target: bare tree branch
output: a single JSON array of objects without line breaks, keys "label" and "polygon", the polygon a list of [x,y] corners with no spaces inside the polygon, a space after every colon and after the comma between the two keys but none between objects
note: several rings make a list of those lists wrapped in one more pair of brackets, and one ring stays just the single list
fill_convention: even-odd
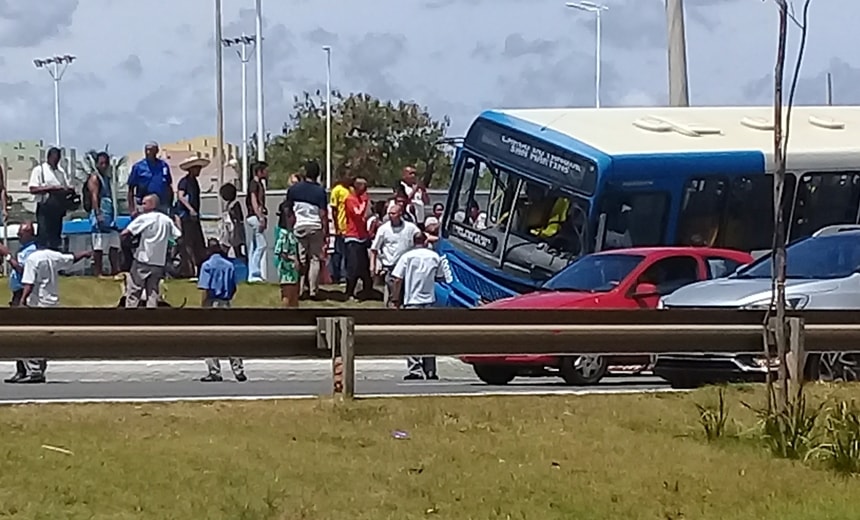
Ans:
[{"label": "bare tree branch", "polygon": [[794,6],[794,2],[786,0],[774,0],[774,2],[780,10],[784,9],[788,19],[800,29],[805,30],[807,19],[806,13],[809,5],[809,0],[805,2],[802,19],[798,19],[796,15],[796,10]]}]

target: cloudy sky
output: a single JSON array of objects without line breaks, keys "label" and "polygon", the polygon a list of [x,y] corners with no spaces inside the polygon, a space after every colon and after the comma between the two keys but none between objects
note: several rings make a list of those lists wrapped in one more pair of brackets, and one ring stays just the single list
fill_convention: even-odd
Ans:
[{"label": "cloudy sky", "polygon": [[[563,0],[264,0],[266,46],[264,56],[267,128],[277,131],[289,115],[294,94],[324,86],[325,63],[321,45],[332,44],[334,86],[344,91],[365,91],[382,98],[411,99],[429,107],[435,116],[450,115],[453,134],[461,135],[479,110],[492,107],[587,106],[594,100],[594,21],[588,14],[563,8]],[[215,105],[212,0],[0,0],[0,140],[53,138],[52,84],[46,71],[33,68],[33,58],[70,53],[79,56],[62,83],[63,141],[77,147],[99,147],[108,142],[117,153],[137,149],[148,139],[167,141],[215,132]],[[694,105],[769,103],[776,37],[776,10],[771,0],[686,0],[691,101]],[[603,0],[610,8],[603,20],[603,106],[665,104],[667,97],[664,2],[660,0]],[[811,0],[809,40],[799,93],[800,103],[822,103],[826,72],[833,73],[836,104],[860,104],[860,31],[851,31],[847,20],[860,19],[860,0]],[[225,53],[226,130],[228,139],[238,141],[240,130],[239,60],[235,54]],[[254,31],[253,0],[224,0],[224,37]],[[253,74],[251,70],[250,103],[253,111]]]}]

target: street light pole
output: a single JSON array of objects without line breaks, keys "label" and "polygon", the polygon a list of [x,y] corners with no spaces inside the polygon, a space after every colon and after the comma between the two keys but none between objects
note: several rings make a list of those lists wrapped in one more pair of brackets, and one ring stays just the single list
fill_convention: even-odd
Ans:
[{"label": "street light pole", "polygon": [[[225,161],[224,154],[224,126],[223,103],[223,57],[222,46],[218,43],[222,41],[222,0],[215,0],[215,17],[216,83],[217,127],[217,166],[219,174],[219,187],[225,183],[224,172]],[[223,200],[219,198],[219,204],[222,215],[226,206]]]},{"label": "street light pole", "polygon": [[332,189],[332,147],[331,124],[331,55],[332,47],[327,45],[322,47],[326,55],[326,185],[328,189]]},{"label": "street light pole", "polygon": [[609,9],[607,6],[589,1],[584,0],[577,2],[567,2],[565,5],[569,8],[577,9],[595,14],[596,27],[595,32],[596,36],[595,49],[595,104],[596,108],[600,108],[601,63],[601,13]]},{"label": "street light pole", "polygon": [[251,47],[251,53],[254,53],[255,37],[242,34],[240,37],[221,40],[226,47],[237,45],[241,47],[237,52],[241,61],[241,97],[242,108],[241,112],[242,122],[242,184],[241,182],[242,191],[247,193],[249,180],[248,149],[248,131],[247,98],[247,68],[250,58],[247,47]]},{"label": "street light pole", "polygon": [[38,59],[34,60],[34,64],[37,69],[46,69],[52,78],[54,83],[54,107],[55,129],[55,146],[61,147],[60,99],[60,82],[70,64],[76,60],[76,56],[70,55],[65,55],[61,56],[55,56],[43,59]]},{"label": "street light pole", "polygon": [[262,43],[263,39],[262,8],[262,0],[256,0],[256,32],[255,36],[256,54],[256,82],[257,138],[257,158],[260,162],[265,160],[265,139],[264,116],[263,61],[263,48]]},{"label": "street light pole", "polygon": [[668,33],[668,52],[669,94],[670,106],[678,106],[682,107],[689,106],[689,95],[686,48],[683,0],[666,0],[666,9]]}]

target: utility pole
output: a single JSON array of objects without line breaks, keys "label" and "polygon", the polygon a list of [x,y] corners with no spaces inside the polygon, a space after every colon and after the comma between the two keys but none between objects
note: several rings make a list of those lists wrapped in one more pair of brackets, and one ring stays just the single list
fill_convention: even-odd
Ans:
[{"label": "utility pole", "polygon": [[607,6],[595,3],[590,1],[583,0],[578,2],[567,2],[565,7],[576,9],[594,14],[596,23],[595,34],[596,38],[595,47],[595,107],[600,108],[601,63],[601,13],[609,9]]},{"label": "utility pole", "polygon": [[326,187],[330,190],[332,187],[332,147],[331,124],[331,55],[332,47],[327,45],[322,47],[326,55]]},{"label": "utility pole", "polygon": [[831,107],[833,104],[832,74],[828,72],[826,75],[826,104]]},{"label": "utility pole", "polygon": [[43,59],[35,59],[34,64],[37,69],[46,69],[52,78],[54,83],[54,107],[55,129],[55,146],[61,148],[60,98],[60,83],[69,65],[76,60],[76,56],[67,54],[62,56],[55,56]]},{"label": "utility pole", "polygon": [[242,179],[241,186],[243,192],[247,193],[249,178],[248,151],[248,131],[247,98],[247,68],[250,58],[248,50],[250,46],[252,55],[256,41],[254,36],[242,35],[239,37],[230,39],[223,39],[222,42],[227,47],[231,47],[237,45],[241,47],[236,51],[241,61],[241,97],[242,108],[241,112],[242,122]]},{"label": "utility pole", "polygon": [[263,61],[263,48],[262,43],[263,39],[262,8],[262,0],[256,0],[256,32],[255,36],[256,40],[256,91],[257,97],[256,101],[257,117],[257,157],[258,161],[265,161],[265,138],[264,115]]},{"label": "utility pole", "polygon": [[669,106],[689,106],[689,97],[686,47],[683,0],[666,0],[666,9],[668,33],[668,60],[669,82]]},{"label": "utility pole", "polygon": [[[216,83],[217,127],[217,166],[219,174],[219,186],[223,185],[225,181],[224,176],[224,168],[225,164],[224,151],[224,131],[223,98],[223,57],[222,46],[218,43],[222,41],[222,0],[215,0],[215,17]],[[223,214],[224,210],[224,201],[219,197],[220,212]]]}]

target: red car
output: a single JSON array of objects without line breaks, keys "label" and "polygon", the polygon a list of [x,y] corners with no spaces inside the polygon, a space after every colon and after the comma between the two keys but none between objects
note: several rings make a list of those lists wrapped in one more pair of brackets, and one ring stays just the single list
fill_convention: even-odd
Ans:
[{"label": "red car", "polygon": [[[549,279],[539,291],[493,302],[482,307],[491,309],[617,309],[656,308],[661,297],[669,294],[681,287],[698,281],[725,276],[754,260],[748,253],[730,250],[696,247],[654,247],[614,250],[588,255],[578,259]],[[551,355],[460,356],[461,361],[472,365],[478,377],[487,384],[500,385],[507,384],[518,376],[542,377],[547,376],[560,376],[569,385],[589,385],[598,383],[609,371],[610,361],[616,366],[620,364],[647,366],[651,360],[635,357],[576,356],[562,357]]]}]

